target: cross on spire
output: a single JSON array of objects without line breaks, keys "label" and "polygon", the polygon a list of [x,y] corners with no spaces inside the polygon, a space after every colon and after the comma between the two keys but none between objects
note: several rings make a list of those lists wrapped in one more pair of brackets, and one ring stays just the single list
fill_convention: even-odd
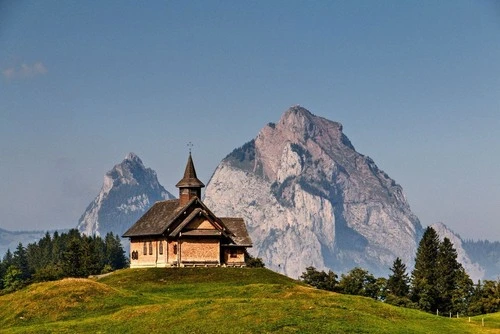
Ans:
[{"label": "cross on spire", "polygon": [[189,142],[188,142],[187,146],[189,150],[190,155],[191,154],[192,148],[194,145],[191,141]]}]

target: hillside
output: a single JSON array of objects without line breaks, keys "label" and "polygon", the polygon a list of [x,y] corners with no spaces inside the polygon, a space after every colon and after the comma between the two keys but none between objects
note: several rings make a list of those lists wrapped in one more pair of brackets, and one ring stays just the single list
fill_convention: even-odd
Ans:
[{"label": "hillside", "polygon": [[486,326],[481,328],[481,317],[475,318],[469,324],[466,318],[454,319],[439,317],[414,310],[399,308],[361,297],[342,295],[314,289],[266,269],[198,268],[186,269],[128,269],[119,271],[100,279],[65,279],[60,281],[34,284],[16,293],[0,296],[0,333],[49,332],[70,333],[91,332],[111,333],[120,332],[149,333],[153,332],[216,333],[293,332],[310,333],[331,332],[340,333],[350,332],[365,333],[492,333],[500,331],[500,315],[496,314],[484,316]]}]

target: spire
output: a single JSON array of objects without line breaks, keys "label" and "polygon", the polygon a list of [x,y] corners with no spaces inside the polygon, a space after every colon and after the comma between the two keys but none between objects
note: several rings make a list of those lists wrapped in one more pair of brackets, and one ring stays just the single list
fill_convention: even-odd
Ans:
[{"label": "spire", "polygon": [[206,186],[197,178],[195,168],[190,151],[183,178],[175,186],[179,188],[179,193],[180,205],[182,206],[188,203],[193,197],[201,198],[201,188]]},{"label": "spire", "polygon": [[190,151],[183,178],[176,184],[176,187],[181,188],[201,188],[206,186],[197,178],[197,177],[194,165],[191,154],[191,152]]}]

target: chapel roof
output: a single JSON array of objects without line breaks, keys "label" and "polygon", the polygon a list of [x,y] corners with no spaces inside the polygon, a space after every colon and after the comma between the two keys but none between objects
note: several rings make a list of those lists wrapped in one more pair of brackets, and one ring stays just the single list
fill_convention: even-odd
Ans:
[{"label": "chapel roof", "polygon": [[227,217],[220,217],[224,225],[231,233],[230,238],[234,241],[236,245],[241,246],[247,246],[252,247],[252,241],[247,231],[245,222],[244,222],[243,218]]},{"label": "chapel roof", "polygon": [[159,235],[163,233],[176,217],[181,212],[183,208],[189,205],[194,200],[192,200],[184,206],[179,206],[179,199],[174,199],[172,200],[168,200],[156,202],[138,221],[123,234],[123,237],[133,237],[140,236]]}]

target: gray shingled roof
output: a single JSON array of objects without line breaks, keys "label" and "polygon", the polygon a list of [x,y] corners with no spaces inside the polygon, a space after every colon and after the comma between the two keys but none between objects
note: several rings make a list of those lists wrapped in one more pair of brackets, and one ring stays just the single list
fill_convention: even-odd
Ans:
[{"label": "gray shingled roof", "polygon": [[180,207],[178,198],[173,200],[169,200],[156,202],[136,223],[123,234],[123,237],[158,235],[163,233],[177,215],[185,207]]},{"label": "gray shingled roof", "polygon": [[244,222],[243,218],[225,217],[220,217],[224,225],[231,233],[231,238],[235,243],[236,245],[241,246],[245,246],[252,247],[252,241],[247,231],[245,222]]}]

